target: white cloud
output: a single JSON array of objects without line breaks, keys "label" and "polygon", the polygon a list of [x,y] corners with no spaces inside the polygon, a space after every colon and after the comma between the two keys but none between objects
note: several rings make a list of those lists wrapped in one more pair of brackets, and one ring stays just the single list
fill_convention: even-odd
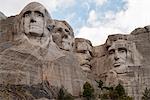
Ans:
[{"label": "white cloud", "polygon": [[94,0],[95,3],[99,6],[103,5],[106,1],[107,3],[107,0]]},{"label": "white cloud", "polygon": [[20,13],[23,8],[24,7],[29,3],[34,1],[39,2],[45,6],[50,13],[58,9],[59,8],[63,9],[71,6],[75,4],[75,0],[4,0],[4,1],[0,3],[0,11],[2,12],[7,16],[15,15]]},{"label": "white cloud", "polygon": [[[80,28],[77,37],[81,37],[86,38],[92,41],[94,45],[97,45],[103,43],[106,39],[108,35],[108,34],[112,34],[120,32],[125,33],[129,33],[133,30],[138,27],[143,27],[147,25],[150,25],[150,15],[149,11],[150,7],[150,0],[122,0],[127,2],[127,5],[125,6],[126,10],[124,10],[124,9],[119,12],[115,13],[111,11],[106,12],[104,20],[99,20],[102,19],[103,19],[100,13],[102,12],[96,12],[95,10],[91,10],[89,13],[88,19],[87,21],[88,25],[86,25]],[[7,16],[19,14],[20,12],[23,8],[26,5],[30,2],[35,1],[37,1],[41,3],[48,9],[50,13],[59,9],[64,9],[72,6],[78,1],[72,0],[2,0],[4,1],[0,3],[0,11],[4,13]],[[106,0],[92,0],[98,5],[102,5],[108,1]],[[71,20],[74,16],[74,14],[71,15],[66,18],[66,19]],[[90,3],[89,2],[86,4],[83,5],[88,8],[89,11],[90,5],[89,7]],[[81,17],[79,16],[80,17],[76,19],[78,19]],[[78,29],[73,29],[76,30]]]},{"label": "white cloud", "polygon": [[60,6],[62,10],[62,8],[67,8],[72,6],[76,3],[75,0],[57,0],[59,8]]},{"label": "white cloud", "polygon": [[90,3],[88,2],[83,2],[82,7],[88,11],[89,11],[90,7]]},{"label": "white cloud", "polygon": [[96,10],[91,10],[89,13],[89,15],[87,21],[88,24],[94,26],[96,26],[100,23],[96,20],[98,20],[97,16],[98,17],[95,11]]},{"label": "white cloud", "polygon": [[91,41],[94,46],[97,45],[105,43],[106,40],[108,35],[111,33],[112,34],[118,33],[122,33],[121,30],[112,28],[110,27],[106,27],[100,26],[98,27],[82,27],[79,32],[79,34],[75,37],[78,37],[88,39]]},{"label": "white cloud", "polygon": [[150,8],[150,1],[148,0],[128,0],[128,6],[127,4],[128,9],[126,11],[122,11],[116,14],[116,20],[114,20],[114,24],[119,27],[121,28],[119,29],[121,29],[128,32],[132,31],[134,28],[138,27],[142,27],[146,25],[149,25],[150,23],[150,13],[148,13]]},{"label": "white cloud", "polygon": [[[89,13],[89,17],[87,21],[93,24],[95,23],[95,25],[94,25],[90,27],[85,27],[85,26],[81,28],[77,36],[78,37],[86,38],[90,40],[91,40],[94,45],[99,45],[103,43],[106,39],[108,35],[108,34],[125,33],[129,33],[135,29],[135,28],[139,27],[143,27],[147,25],[150,25],[150,15],[149,11],[150,7],[150,0],[124,0],[127,2],[126,9],[125,11],[124,9],[117,13],[113,13],[109,11],[105,13],[105,19],[102,21],[99,20],[100,16],[97,13],[99,12],[93,12],[93,14]],[[100,23],[98,27],[97,25],[98,21]],[[96,25],[96,28],[95,26]]]}]

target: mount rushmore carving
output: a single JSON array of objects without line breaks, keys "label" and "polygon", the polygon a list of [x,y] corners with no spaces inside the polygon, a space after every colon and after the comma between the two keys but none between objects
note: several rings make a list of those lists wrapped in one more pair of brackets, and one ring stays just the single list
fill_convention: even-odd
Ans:
[{"label": "mount rushmore carving", "polygon": [[[96,87],[95,79],[99,79],[104,81],[105,85],[111,86],[115,86],[119,83],[125,86],[125,88],[129,95],[133,97],[137,100],[141,97],[142,93],[145,88],[150,86],[150,79],[149,74],[150,70],[150,56],[150,44],[149,46],[150,38],[150,27],[138,28],[134,30],[131,34],[124,35],[120,34],[116,34],[108,36],[105,44],[98,46],[92,46],[92,44],[89,40],[82,38],[75,38],[73,30],[69,24],[65,21],[52,19],[49,13],[44,6],[36,2],[32,2],[25,7],[19,14],[15,16],[7,17],[0,13],[0,92],[0,98],[6,99],[3,94],[2,90],[8,86],[12,88],[19,86],[23,88],[25,92],[21,95],[15,95],[13,90],[8,93],[10,96],[10,100],[17,100],[13,98],[19,98],[22,100],[22,98],[26,97],[26,100],[38,100],[44,98],[51,99],[57,98],[57,92],[62,86],[66,88],[68,92],[75,96],[79,96],[82,91],[83,84],[87,81]],[[24,94],[28,91],[30,95]],[[45,91],[47,92],[40,92]]]}]

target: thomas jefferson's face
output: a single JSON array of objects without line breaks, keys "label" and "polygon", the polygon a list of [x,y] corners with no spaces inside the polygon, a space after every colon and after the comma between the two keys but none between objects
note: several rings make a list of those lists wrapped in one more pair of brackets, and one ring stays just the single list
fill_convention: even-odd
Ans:
[{"label": "thomas jefferson's face", "polygon": [[53,37],[54,41],[61,49],[69,51],[72,49],[73,49],[73,35],[71,34],[73,34],[66,25],[62,22],[56,22],[58,23],[54,29]]},{"label": "thomas jefferson's face", "polygon": [[38,9],[34,9],[33,11],[32,9],[27,11],[23,14],[23,16],[24,30],[26,35],[36,36],[37,37],[41,37],[44,32],[44,12]]}]

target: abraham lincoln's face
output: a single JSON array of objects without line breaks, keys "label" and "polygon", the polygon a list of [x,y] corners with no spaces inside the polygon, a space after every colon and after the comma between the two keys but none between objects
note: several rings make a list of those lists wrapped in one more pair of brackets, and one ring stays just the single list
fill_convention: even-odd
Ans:
[{"label": "abraham lincoln's face", "polygon": [[112,44],[108,49],[108,59],[113,69],[119,74],[119,73],[122,74],[127,72],[127,70],[129,70],[128,66],[132,65],[132,61],[131,50],[129,50],[129,47],[131,47],[131,43],[128,42],[124,40],[119,40],[112,43]]},{"label": "abraham lincoln's face", "polygon": [[[109,49],[108,51],[109,53],[109,57],[111,60],[113,67],[117,67],[124,66],[126,64],[127,54],[127,49],[126,48],[121,46],[120,44],[120,47],[119,44],[113,44]],[[117,45],[118,45],[119,46],[115,46]]]}]

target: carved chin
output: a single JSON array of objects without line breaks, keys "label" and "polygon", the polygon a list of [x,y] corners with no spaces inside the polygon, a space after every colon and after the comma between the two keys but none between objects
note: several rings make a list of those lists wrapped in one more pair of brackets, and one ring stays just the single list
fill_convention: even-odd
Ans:
[{"label": "carved chin", "polygon": [[50,38],[48,37],[39,37],[35,36],[28,34],[30,35],[26,35],[28,42],[32,44],[37,46],[44,47],[44,48],[48,46],[50,41]]},{"label": "carved chin", "polygon": [[28,35],[36,37],[41,37],[42,35],[42,33],[39,33],[32,31],[28,33],[30,34]]},{"label": "carved chin", "polygon": [[31,27],[27,29],[25,29],[25,34],[28,35],[37,37],[41,37],[43,33],[44,32],[42,27],[34,26]]},{"label": "carved chin", "polygon": [[42,36],[43,32],[43,30],[41,30],[34,28],[35,29],[30,29],[29,32],[31,36],[38,36],[38,37]]}]

